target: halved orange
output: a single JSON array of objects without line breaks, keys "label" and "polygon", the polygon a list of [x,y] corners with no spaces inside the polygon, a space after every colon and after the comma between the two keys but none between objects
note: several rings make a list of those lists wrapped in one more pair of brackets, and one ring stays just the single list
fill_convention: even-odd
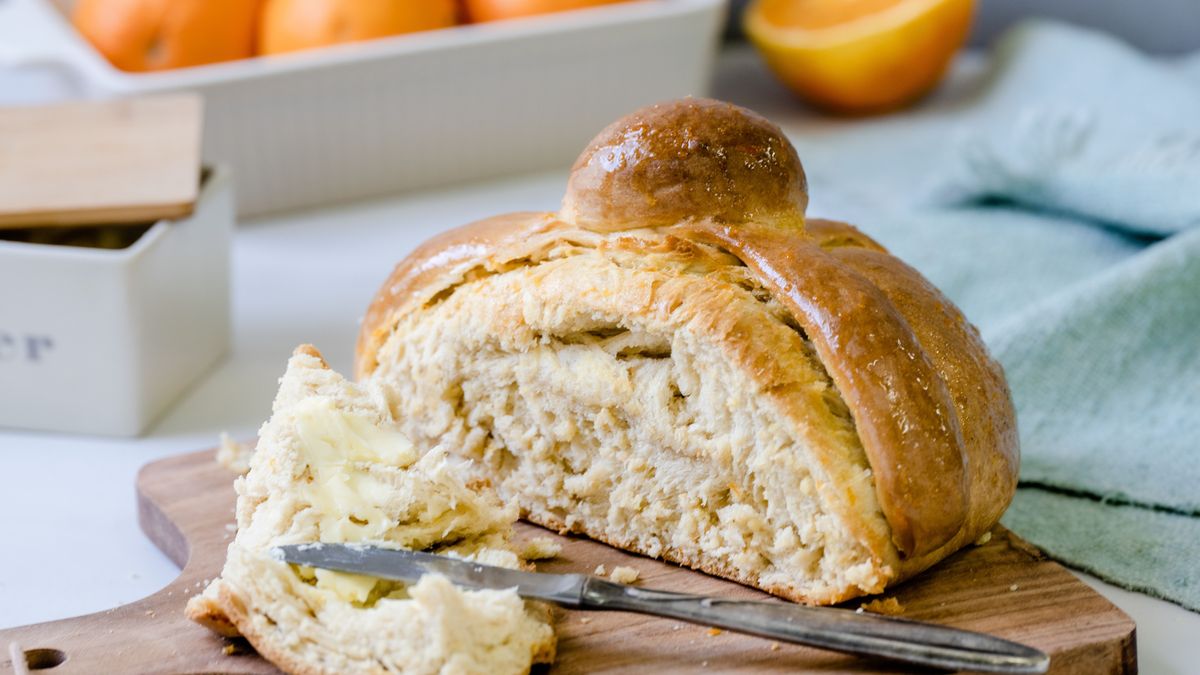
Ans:
[{"label": "halved orange", "polygon": [[772,70],[789,88],[819,107],[838,112],[857,113],[886,111],[908,104],[934,88],[968,35],[974,10],[974,0],[754,0],[744,15],[744,28]]}]

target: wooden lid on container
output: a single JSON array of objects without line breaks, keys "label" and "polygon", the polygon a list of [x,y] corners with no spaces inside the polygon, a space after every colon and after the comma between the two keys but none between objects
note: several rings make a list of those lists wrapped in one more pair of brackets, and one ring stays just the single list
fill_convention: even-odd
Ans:
[{"label": "wooden lid on container", "polygon": [[0,229],[21,227],[136,224],[186,216],[192,212],[199,191],[202,102],[197,95],[183,94],[139,98],[0,109]]}]

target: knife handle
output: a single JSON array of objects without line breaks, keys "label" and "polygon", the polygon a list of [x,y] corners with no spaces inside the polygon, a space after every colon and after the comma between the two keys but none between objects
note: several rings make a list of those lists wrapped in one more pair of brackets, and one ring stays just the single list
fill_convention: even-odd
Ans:
[{"label": "knife handle", "polygon": [[583,588],[581,608],[626,611],[671,618],[840,652],[880,657],[917,665],[956,670],[1021,674],[1044,673],[1049,667],[1049,657],[1039,650],[989,635],[891,617],[842,609],[806,606],[778,601],[747,601],[637,588],[589,577]]}]

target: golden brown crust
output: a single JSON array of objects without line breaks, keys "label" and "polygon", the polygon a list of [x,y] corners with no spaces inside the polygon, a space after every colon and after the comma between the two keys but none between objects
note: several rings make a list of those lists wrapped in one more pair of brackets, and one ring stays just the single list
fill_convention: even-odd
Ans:
[{"label": "golden brown crust", "polygon": [[329,366],[323,356],[315,346],[306,343],[298,346],[293,350],[293,356],[303,355],[312,357],[319,360],[321,368],[329,369]]},{"label": "golden brown crust", "polygon": [[825,219],[807,218],[805,224],[806,234],[814,239],[823,248],[829,249],[850,246],[865,248],[886,253],[886,249],[876,241],[853,226],[843,222]]},{"label": "golden brown crust", "polygon": [[190,620],[204,626],[218,635],[228,638],[235,638],[241,635],[237,627],[230,619],[224,610],[207,593],[191,597],[185,608],[185,615]]},{"label": "golden brown crust", "polygon": [[[874,474],[876,492],[896,548],[904,555],[900,576],[911,576],[978,536],[1000,516],[1015,491],[1017,440],[1011,399],[998,365],[990,359],[974,328],[929,282],[854,227],[831,221],[803,221],[804,177],[792,149],[775,127],[726,104],[689,100],[636,113],[603,131],[576,163],[560,221],[554,214],[514,214],[472,224],[431,241],[399,265],[375,300],[362,327],[357,365],[360,378],[374,370],[376,353],[401,316],[462,280],[470,270],[494,268],[528,255],[556,237],[579,237],[580,228],[600,232],[642,227],[628,236],[682,241],[725,250],[737,257],[790,313],[811,340],[852,413]],[[762,172],[741,171],[754,163],[736,162],[736,172],[714,160],[714,150],[744,138],[759,139],[749,144],[776,157]],[[666,139],[639,150],[628,139],[639,128],[637,139]],[[660,134],[646,134],[656,124],[668,125]],[[607,152],[617,159],[597,168]],[[782,139],[785,149],[776,148],[771,138]]]},{"label": "golden brown crust", "polygon": [[279,647],[278,638],[266,635],[259,631],[242,601],[227,584],[222,583],[217,587],[215,604],[220,607],[229,622],[236,626],[239,632],[255,649],[260,655],[285,672],[294,675],[322,675],[323,670],[297,655],[293,651]]},{"label": "golden brown crust", "polygon": [[990,358],[978,332],[952,303],[915,270],[891,255],[863,248],[846,247],[833,250],[833,255],[877,286],[906,318],[941,379],[948,387],[960,425],[967,462],[970,504],[966,521],[953,538],[939,547],[910,557],[903,562],[901,574],[906,578],[933,564],[949,553],[978,537],[999,519],[1014,493],[1019,465],[1019,447],[1013,402],[1000,366]]},{"label": "golden brown crust", "polygon": [[948,389],[902,313],[875,284],[801,232],[759,224],[725,225],[705,220],[678,226],[675,230],[726,249],[742,260],[787,308],[809,337],[851,411],[874,474],[877,495],[897,549],[907,556],[923,555],[947,543],[963,526],[969,508],[966,452],[956,410]]},{"label": "golden brown crust", "polygon": [[1013,497],[1019,468],[1019,445],[1014,406],[1001,367],[989,355],[977,329],[969,323],[958,308],[918,272],[851,225],[834,221],[809,219],[808,232],[841,261],[874,283],[905,317],[943,381],[947,384],[958,415],[967,454],[970,506],[965,524],[957,536],[938,549],[902,561],[901,577],[908,578],[987,531],[996,522]]},{"label": "golden brown crust", "polygon": [[561,214],[563,220],[590,230],[605,232],[642,227],[669,226],[689,218],[706,217],[719,222],[772,222],[783,220],[802,222],[807,202],[806,177],[796,152],[778,127],[753,112],[725,102],[695,97],[643,108],[613,123],[594,138],[573,166]]},{"label": "golden brown crust", "polygon": [[398,264],[372,302],[363,321],[357,345],[355,371],[360,379],[375,368],[374,356],[394,325],[394,315],[400,307],[425,298],[421,293],[430,289],[441,290],[456,272],[460,275],[494,257],[498,251],[528,242],[534,235],[543,234],[563,226],[551,213],[517,212],[488,218],[445,232],[426,241]]}]

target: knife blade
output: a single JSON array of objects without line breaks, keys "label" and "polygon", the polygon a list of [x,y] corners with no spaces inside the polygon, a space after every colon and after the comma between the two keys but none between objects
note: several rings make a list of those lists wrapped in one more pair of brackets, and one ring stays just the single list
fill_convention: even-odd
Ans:
[{"label": "knife blade", "polygon": [[271,549],[272,558],[288,563],[365,575],[390,580],[414,583],[426,574],[441,574],[458,586],[476,589],[501,589],[516,588],[518,595],[573,607],[581,607],[587,575],[578,574],[551,574],[528,572],[482,564],[425,552],[352,544],[313,543],[281,546]]},{"label": "knife blade", "polygon": [[426,574],[441,574],[457,586],[474,589],[515,589],[518,595],[579,609],[628,611],[665,617],[846,653],[885,658],[916,665],[994,673],[1030,674],[1047,672],[1050,657],[1037,649],[990,635],[905,619],[835,608],[805,606],[775,600],[759,601],[729,599],[633,587],[582,574],[553,574],[507,569],[424,552],[385,548],[361,544],[310,543],[281,546],[269,550],[272,557],[283,562],[412,583]]}]

